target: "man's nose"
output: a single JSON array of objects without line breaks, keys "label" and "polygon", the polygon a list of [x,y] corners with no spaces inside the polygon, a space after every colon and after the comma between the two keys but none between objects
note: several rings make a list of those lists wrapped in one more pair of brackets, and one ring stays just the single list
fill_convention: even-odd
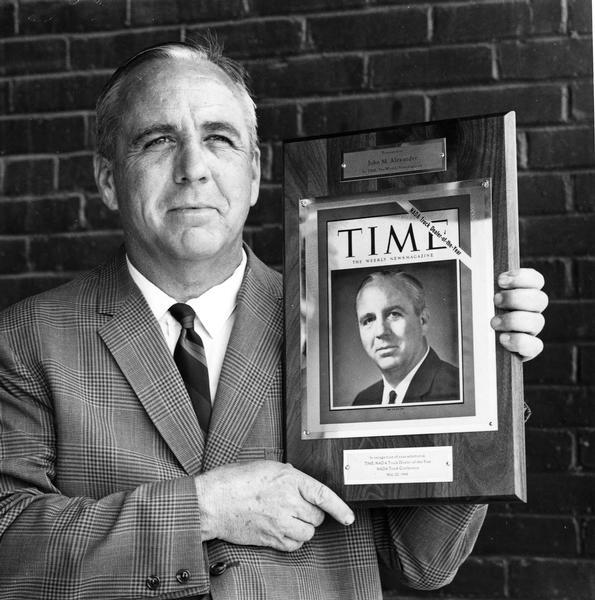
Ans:
[{"label": "man's nose", "polygon": [[376,319],[374,326],[374,333],[375,337],[381,338],[387,334],[388,329],[388,325],[385,319]]},{"label": "man's nose", "polygon": [[200,141],[196,140],[186,140],[178,147],[177,152],[174,176],[175,182],[180,184],[201,181],[205,181],[208,177],[209,171],[205,148],[201,147]]}]

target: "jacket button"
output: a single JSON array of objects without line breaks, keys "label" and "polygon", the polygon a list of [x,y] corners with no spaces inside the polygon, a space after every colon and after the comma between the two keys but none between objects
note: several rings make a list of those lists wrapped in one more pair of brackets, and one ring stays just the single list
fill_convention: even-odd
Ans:
[{"label": "jacket button", "polygon": [[146,587],[150,590],[156,590],[160,585],[160,578],[156,576],[153,575],[146,578]]},{"label": "jacket button", "polygon": [[184,584],[188,582],[190,579],[190,572],[186,569],[180,569],[176,574],[176,579],[180,584]]},{"label": "jacket button", "polygon": [[212,576],[219,576],[223,574],[226,570],[228,565],[224,562],[218,562],[210,565],[209,571]]}]

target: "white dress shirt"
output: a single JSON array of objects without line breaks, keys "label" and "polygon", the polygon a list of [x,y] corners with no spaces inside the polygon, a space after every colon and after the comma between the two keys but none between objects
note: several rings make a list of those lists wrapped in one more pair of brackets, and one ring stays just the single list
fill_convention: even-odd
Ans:
[{"label": "white dress shirt", "polygon": [[410,384],[413,378],[423,362],[426,358],[429,352],[429,344],[425,353],[421,360],[416,365],[394,389],[383,377],[384,382],[384,386],[382,400],[382,405],[389,405],[389,393],[394,390],[396,394],[396,401],[391,405],[397,405],[402,404]]},{"label": "white dress shirt", "polygon": [[[194,326],[203,341],[209,375],[211,402],[214,399],[224,358],[230,335],[235,319],[235,311],[237,295],[244,276],[247,260],[246,253],[242,249],[242,258],[239,265],[228,279],[211,288],[199,297],[190,299],[186,303],[194,309],[196,316]],[[169,312],[169,308],[178,301],[172,298],[151,282],[136,269],[127,257],[127,265],[132,279],[139,288],[160,326],[172,357],[182,326]]]}]

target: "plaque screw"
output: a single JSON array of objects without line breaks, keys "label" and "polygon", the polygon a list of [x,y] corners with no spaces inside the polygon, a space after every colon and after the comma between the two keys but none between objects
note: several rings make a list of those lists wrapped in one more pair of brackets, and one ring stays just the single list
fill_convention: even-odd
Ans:
[{"label": "plaque screw", "polygon": [[302,207],[306,207],[310,205],[311,201],[308,199],[302,199],[300,200],[300,204]]},{"label": "plaque screw", "polygon": [[493,422],[491,420],[489,423],[490,428],[491,427],[493,426]]},{"label": "plaque screw", "polygon": [[488,186],[490,185],[489,180],[484,180],[482,183],[482,187],[486,188],[490,187]]},{"label": "plaque screw", "polygon": [[445,153],[443,152],[441,152],[440,155],[441,158],[445,158]]},{"label": "plaque screw", "polygon": [[307,430],[304,430],[303,433],[305,436],[309,436],[310,434],[311,433]]},{"label": "plaque screw", "polygon": [[342,163],[341,166],[342,169],[345,169],[347,165],[344,163]]},{"label": "plaque screw", "polygon": [[347,470],[351,469],[350,468],[350,465],[345,465],[344,469]]}]

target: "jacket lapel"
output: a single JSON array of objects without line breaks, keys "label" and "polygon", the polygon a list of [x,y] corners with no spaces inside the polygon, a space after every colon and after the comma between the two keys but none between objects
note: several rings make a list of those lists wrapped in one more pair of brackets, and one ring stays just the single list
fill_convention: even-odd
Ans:
[{"label": "jacket lapel", "polygon": [[97,331],[159,432],[187,473],[192,475],[200,472],[202,455],[204,448],[204,438],[178,371],[165,343],[159,325],[141,293],[130,278],[123,250],[114,261],[105,267],[100,277],[100,286],[98,294],[98,312],[113,317]]},{"label": "jacket lapel", "polygon": [[435,374],[436,366],[439,360],[437,355],[431,347],[427,356],[416,373],[411,382],[408,389],[403,403],[423,401],[425,396],[428,394],[431,388]]},{"label": "jacket lapel", "polygon": [[274,274],[247,249],[248,261],[245,275],[238,294],[235,321],[222,368],[211,419],[203,466],[207,470],[235,460],[258,415],[279,366],[283,336],[283,319],[281,287],[278,275]]}]

